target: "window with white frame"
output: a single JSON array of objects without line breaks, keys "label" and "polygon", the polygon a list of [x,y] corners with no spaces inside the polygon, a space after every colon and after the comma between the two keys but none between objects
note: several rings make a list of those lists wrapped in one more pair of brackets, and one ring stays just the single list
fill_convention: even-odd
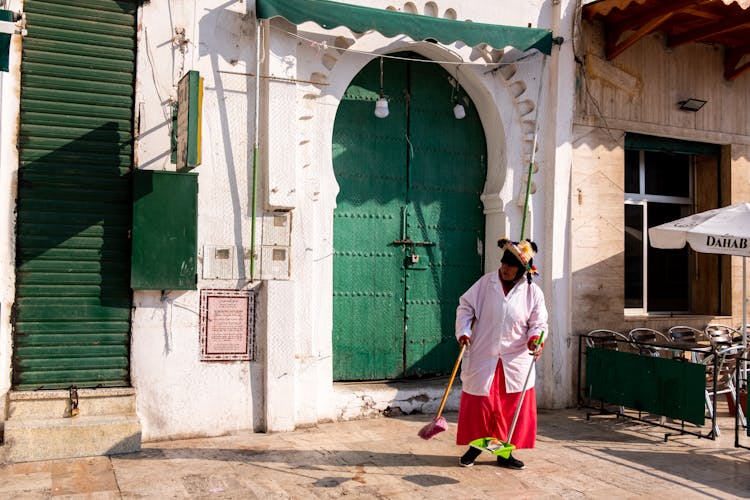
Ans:
[{"label": "window with white frame", "polygon": [[[698,257],[687,247],[679,249],[655,249],[648,244],[648,228],[695,213],[698,206],[718,202],[718,196],[703,196],[699,204],[696,200],[696,189],[718,191],[718,150],[713,146],[640,136],[635,136],[635,140],[626,140],[625,163],[625,205],[624,210],[625,274],[624,278],[625,308],[626,313],[718,313],[720,269],[717,258]],[[715,291],[710,300],[704,300],[705,292],[699,289],[710,284]],[[703,181],[704,186],[696,186],[697,179]],[[711,270],[700,275],[698,269]],[[715,207],[699,207],[703,210]]]}]

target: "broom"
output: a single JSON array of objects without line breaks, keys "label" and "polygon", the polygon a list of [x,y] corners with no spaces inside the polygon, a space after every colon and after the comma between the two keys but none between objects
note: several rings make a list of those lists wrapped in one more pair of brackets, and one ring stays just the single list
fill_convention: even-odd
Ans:
[{"label": "broom", "polygon": [[463,344],[460,349],[459,353],[451,374],[436,416],[432,421],[420,429],[418,433],[418,436],[425,440],[429,440],[441,432],[447,430],[448,426],[447,420],[441,416],[462,358],[466,348],[466,344]]}]

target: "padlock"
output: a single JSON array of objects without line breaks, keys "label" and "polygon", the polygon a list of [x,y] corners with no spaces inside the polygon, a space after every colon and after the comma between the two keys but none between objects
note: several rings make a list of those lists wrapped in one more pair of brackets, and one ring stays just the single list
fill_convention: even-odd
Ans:
[{"label": "padlock", "polygon": [[419,261],[419,255],[415,254],[413,254],[409,257],[411,257],[411,263],[414,264],[418,263]]},{"label": "padlock", "polygon": [[79,402],[77,388],[76,386],[71,386],[69,389],[70,415],[70,417],[76,417],[79,413],[79,407],[78,409]]}]

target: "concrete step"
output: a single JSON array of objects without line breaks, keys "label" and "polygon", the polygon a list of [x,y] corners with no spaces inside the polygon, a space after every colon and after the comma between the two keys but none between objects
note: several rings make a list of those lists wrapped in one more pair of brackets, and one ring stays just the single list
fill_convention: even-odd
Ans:
[{"label": "concrete step", "polygon": [[[141,425],[136,413],[135,390],[131,388],[102,388],[98,389],[78,389],[77,394],[77,405],[69,390],[31,391],[12,391],[7,394],[7,417],[3,426],[3,444],[0,448],[0,461],[9,463],[115,454],[139,451],[141,446]],[[78,413],[74,416],[72,409],[77,406]]]},{"label": "concrete step", "polygon": [[[333,386],[335,420],[349,420],[373,417],[383,414],[393,416],[415,413],[432,414],[436,413],[446,389],[450,377],[438,377],[440,378],[381,382],[336,382]],[[453,384],[445,405],[444,411],[457,411],[460,403],[461,383],[457,378]]]},{"label": "concrete step", "polygon": [[141,427],[137,415],[128,415],[78,416],[70,418],[36,419],[13,419],[5,422],[4,433],[3,460],[10,463],[115,454],[139,451],[141,446]]},{"label": "concrete step", "polygon": [[[66,390],[51,390],[47,391],[12,391],[8,393],[8,419],[27,419],[62,418],[71,416],[71,405],[70,392]],[[79,415],[92,416],[117,415],[126,415],[135,414],[135,390],[131,388],[102,388],[98,389],[78,389],[78,405]]]}]

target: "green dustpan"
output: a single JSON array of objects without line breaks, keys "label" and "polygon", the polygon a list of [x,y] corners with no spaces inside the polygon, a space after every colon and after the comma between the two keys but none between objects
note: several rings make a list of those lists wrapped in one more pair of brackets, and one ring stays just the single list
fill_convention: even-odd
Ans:
[{"label": "green dustpan", "polygon": [[493,455],[500,456],[507,459],[515,448],[515,446],[507,442],[505,442],[493,437],[487,437],[474,440],[469,443],[471,447],[490,453]]}]

